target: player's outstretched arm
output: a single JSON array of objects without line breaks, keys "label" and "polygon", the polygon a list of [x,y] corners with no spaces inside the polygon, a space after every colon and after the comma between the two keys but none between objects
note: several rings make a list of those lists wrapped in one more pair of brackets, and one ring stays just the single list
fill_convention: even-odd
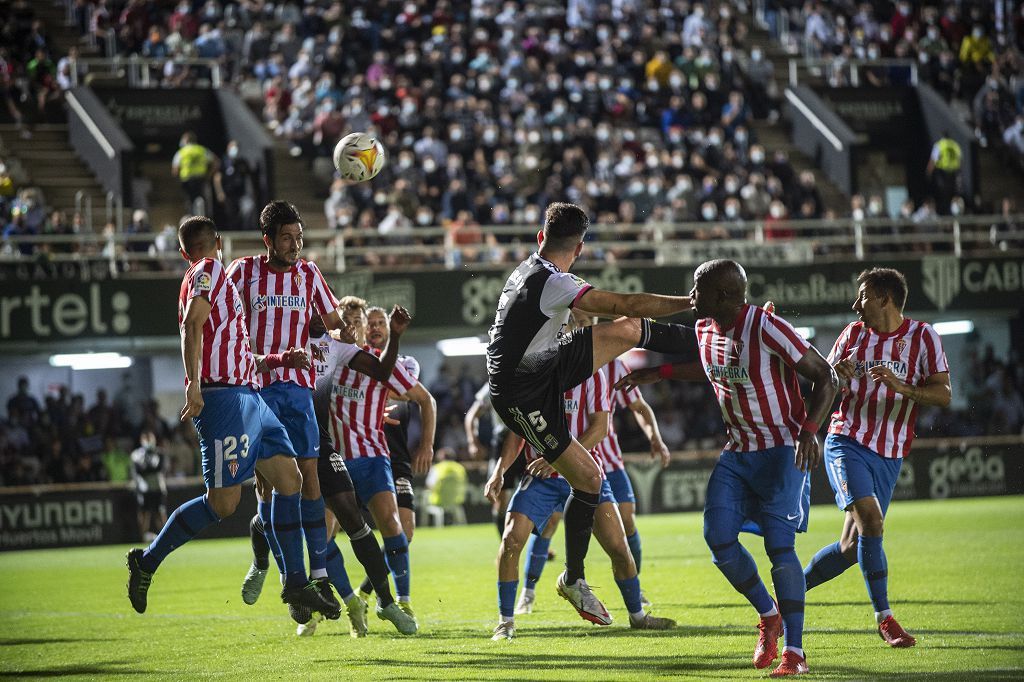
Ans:
[{"label": "player's outstretched arm", "polygon": [[834,401],[839,385],[839,378],[832,366],[814,347],[810,347],[795,366],[796,372],[812,382],[812,387],[807,400],[807,417],[798,438],[795,464],[802,471],[808,471],[816,467],[820,460],[821,454],[816,432]]},{"label": "player's outstretched arm", "polygon": [[479,459],[484,450],[477,433],[477,427],[480,415],[484,407],[482,401],[478,400],[474,400],[467,413],[464,419],[464,428],[467,441],[469,454],[471,459]]},{"label": "player's outstretched arm", "polygon": [[867,371],[873,380],[884,384],[892,390],[899,393],[923,406],[930,406],[947,407],[950,403],[952,398],[949,372],[938,372],[931,375],[920,385],[911,385],[901,380],[888,368],[881,366],[875,366]]},{"label": "player's outstretched arm", "polygon": [[642,396],[628,405],[637,423],[651,444],[651,459],[660,458],[664,469],[670,464],[671,454],[667,446],[662,439],[656,417],[651,406]]},{"label": "player's outstretched arm", "polygon": [[351,369],[366,375],[379,382],[384,382],[391,376],[397,360],[400,343],[400,338],[407,329],[412,319],[407,310],[400,306],[396,305],[391,314],[389,342],[384,352],[379,358],[369,353],[363,352],[357,353],[348,364]]},{"label": "player's outstretched arm", "polygon": [[421,432],[419,442],[412,456],[412,465],[413,473],[419,475],[426,474],[430,468],[434,453],[433,445],[436,431],[436,401],[427,389],[418,381],[413,387],[401,397],[405,400],[410,400],[416,403],[420,408]]},{"label": "player's outstretched arm", "polygon": [[583,293],[573,306],[584,313],[609,317],[659,318],[669,316],[692,309],[692,303],[689,296],[671,296],[645,293],[623,294],[593,288]]},{"label": "player's outstretched arm", "polygon": [[620,379],[614,384],[613,389],[627,389],[642,385],[657,383],[664,379],[680,381],[701,381],[706,378],[700,362],[688,362],[684,363],[665,364],[633,371]]},{"label": "player's outstretched arm", "polygon": [[201,390],[202,355],[203,349],[203,329],[212,309],[211,303],[203,296],[194,296],[188,301],[183,321],[182,354],[186,377],[186,401],[179,416],[183,422],[200,414],[204,406]]},{"label": "player's outstretched arm", "polygon": [[520,453],[526,441],[522,437],[509,430],[502,445],[500,458],[493,470],[484,488],[485,497],[493,503],[497,503],[501,490],[504,473]]}]

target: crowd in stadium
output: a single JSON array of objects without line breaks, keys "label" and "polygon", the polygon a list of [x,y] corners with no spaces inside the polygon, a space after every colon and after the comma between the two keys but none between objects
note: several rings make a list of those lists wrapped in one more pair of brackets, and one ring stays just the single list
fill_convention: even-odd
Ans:
[{"label": "crowd in stadium", "polygon": [[[330,155],[332,141],[346,131],[376,127],[394,156],[377,183],[352,186],[336,181],[325,204],[327,226],[343,231],[355,247],[369,229],[397,240],[415,239],[416,226],[445,225],[456,245],[485,242],[480,224],[538,224],[541,208],[552,196],[587,205],[599,223],[666,223],[690,220],[709,223],[703,237],[750,236],[751,228],[740,220],[845,217],[823,205],[813,171],[796,171],[784,152],[764,149],[751,122],[778,116],[772,64],[747,35],[746,2],[600,3],[582,0],[561,4],[426,2],[285,3],[188,1],[167,5],[146,0],[75,2],[76,23],[83,35],[114,36],[119,52],[167,60],[166,80],[179,84],[203,75],[201,70],[173,64],[178,57],[215,58],[236,87],[261,94],[266,125],[312,163]],[[927,80],[964,104],[981,138],[1018,149],[1024,146],[1024,84],[1019,46],[1009,41],[1006,24],[998,31],[988,3],[918,7],[919,3],[828,3],[776,0],[766,3],[770,24],[786,13],[807,56],[918,58]],[[44,27],[27,16],[4,31],[10,75],[26,73],[34,47],[57,59]],[[8,212],[3,218],[15,234],[42,234],[45,225],[19,226]],[[948,213],[955,208],[918,201],[909,214]],[[467,259],[493,259],[495,252],[482,249],[465,253]],[[65,57],[52,74],[77,67]],[[1020,43],[1023,17],[1011,19]]]},{"label": "crowd in stadium", "polygon": [[[110,397],[105,390],[98,391],[93,404],[87,406],[85,397],[62,386],[45,394],[24,379],[17,392],[8,398],[6,418],[0,420],[0,486],[109,480],[128,481],[128,456],[144,431],[153,433],[168,462],[168,478],[197,474],[198,444],[194,430],[159,414],[156,402],[140,393],[128,379]],[[965,368],[960,385],[968,407],[957,409],[922,408],[916,431],[919,437],[1003,435],[1024,433],[1024,360],[1018,357],[998,359],[991,348],[974,339],[958,366]],[[719,448],[723,426],[718,406],[707,382],[664,382],[644,389],[645,395],[655,411],[663,439],[672,450]],[[458,460],[469,457],[463,421],[483,378],[464,365],[458,371],[443,365],[437,375],[425,384],[437,401],[437,425],[436,448],[450,448]],[[649,444],[627,409],[615,412],[616,429],[624,452],[647,452]],[[411,443],[419,441],[418,423],[415,419],[408,430]],[[484,418],[483,430],[489,429],[489,420]]]}]

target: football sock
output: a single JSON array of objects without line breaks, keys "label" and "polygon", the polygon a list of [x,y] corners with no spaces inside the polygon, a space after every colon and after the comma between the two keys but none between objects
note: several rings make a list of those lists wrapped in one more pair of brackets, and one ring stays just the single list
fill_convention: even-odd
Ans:
[{"label": "football sock", "polygon": [[353,593],[349,578],[345,569],[343,557],[335,541],[333,539],[328,542],[325,554],[327,575],[331,583],[343,601],[348,601],[351,597]]},{"label": "football sock", "polygon": [[887,562],[882,543],[883,537],[868,537],[861,535],[858,541],[858,558],[867,588],[868,593],[877,614],[889,610],[889,604],[887,594]]},{"label": "football sock", "polygon": [[641,567],[641,558],[642,554],[641,539],[638,530],[626,538],[632,557],[633,557],[637,572],[639,574]]},{"label": "football sock", "polygon": [[634,577],[621,580],[617,579],[615,581],[619,589],[628,612],[632,615],[638,613],[643,614],[643,609],[641,603],[641,590],[638,576],[632,576]]},{"label": "football sock", "polygon": [[301,527],[300,494],[282,495],[275,491],[272,496],[271,519],[271,531],[280,548],[284,567],[285,585],[289,587],[304,585],[307,581]]},{"label": "football sock", "polygon": [[735,535],[720,542],[715,542],[715,534],[705,529],[705,536],[711,550],[713,562],[738,592],[748,599],[759,614],[768,614],[775,608],[775,604],[758,574],[756,565],[751,555],[739,542]]},{"label": "football sock", "polygon": [[818,551],[804,570],[807,591],[838,576],[853,565],[841,552],[839,542],[835,542]]},{"label": "football sock", "polygon": [[322,496],[314,500],[303,498],[300,503],[302,529],[306,544],[309,558],[310,577],[314,579],[328,577],[326,562],[327,538],[325,515],[325,504]]},{"label": "football sock", "polygon": [[375,536],[365,523],[361,530],[349,536],[350,542],[356,557],[367,573],[367,577],[360,587],[361,591],[368,594],[376,591],[379,603],[382,608],[387,606],[394,601],[389,582],[388,569],[384,556]]},{"label": "football sock", "polygon": [[526,567],[526,589],[534,589],[542,574],[545,565],[547,561],[548,551],[551,540],[537,535],[531,535],[528,548],[528,555]]},{"label": "football sock", "polygon": [[679,355],[686,352],[689,346],[692,346],[693,330],[678,324],[659,323],[648,319],[642,319],[641,337],[636,347],[650,350],[662,353]]},{"label": "football sock", "polygon": [[804,623],[805,581],[803,572],[793,546],[787,546],[766,550],[772,563],[771,573],[779,608],[784,623],[785,635],[785,643],[787,647],[802,648],[802,632]]},{"label": "football sock", "polygon": [[139,564],[142,569],[150,573],[155,572],[160,564],[170,553],[196,536],[206,527],[220,520],[209,505],[204,494],[185,503],[173,512],[159,534],[144,552]]},{"label": "football sock", "polygon": [[384,538],[385,558],[395,582],[395,590],[401,602],[403,596],[407,601],[410,594],[410,571],[408,545],[408,541],[404,532],[396,536]]},{"label": "football sock", "polygon": [[253,562],[256,567],[261,570],[269,570],[269,560],[270,548],[264,528],[263,522],[258,513],[251,518],[250,527],[250,539],[254,557]]},{"label": "football sock", "polygon": [[262,528],[267,542],[278,568],[282,581],[284,580],[285,573],[283,559],[280,547],[275,536],[272,532],[267,531],[271,529],[271,513],[272,501],[261,501],[258,504],[258,515],[262,523]]},{"label": "football sock", "polygon": [[499,611],[503,620],[508,619],[512,619],[514,615],[515,600],[519,582],[517,579],[510,581],[497,581]]},{"label": "football sock", "polygon": [[577,580],[585,578],[584,563],[587,554],[592,533],[594,514],[599,501],[599,494],[572,489],[564,508],[564,519],[566,550],[566,584],[573,585]]}]

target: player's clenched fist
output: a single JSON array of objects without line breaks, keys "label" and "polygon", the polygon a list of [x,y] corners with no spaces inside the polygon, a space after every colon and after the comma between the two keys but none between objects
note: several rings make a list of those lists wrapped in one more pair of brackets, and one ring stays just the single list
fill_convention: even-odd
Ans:
[{"label": "player's clenched fist", "polygon": [[412,320],[410,313],[403,307],[396,304],[393,309],[390,316],[390,331],[392,335],[402,335],[407,329]]},{"label": "player's clenched fist", "polygon": [[199,381],[191,381],[186,388],[186,402],[181,411],[180,420],[184,422],[199,415],[202,411],[205,405]]},{"label": "player's clenched fist", "polygon": [[855,364],[852,359],[851,355],[847,355],[833,365],[833,367],[840,378],[847,382],[849,382],[854,376],[855,368]]},{"label": "player's clenched fist", "polygon": [[308,369],[310,366],[310,357],[305,348],[290,348],[282,353],[282,360],[285,367],[296,369]]}]

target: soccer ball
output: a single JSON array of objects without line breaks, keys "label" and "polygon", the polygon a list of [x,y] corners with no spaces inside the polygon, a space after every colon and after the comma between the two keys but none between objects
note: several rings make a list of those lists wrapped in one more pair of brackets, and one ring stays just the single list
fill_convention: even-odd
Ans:
[{"label": "soccer ball", "polygon": [[375,136],[361,132],[356,132],[345,136],[337,144],[334,150],[333,159],[335,167],[342,177],[348,180],[358,182],[369,180],[376,176],[382,169],[386,162],[386,153],[382,144]]}]

